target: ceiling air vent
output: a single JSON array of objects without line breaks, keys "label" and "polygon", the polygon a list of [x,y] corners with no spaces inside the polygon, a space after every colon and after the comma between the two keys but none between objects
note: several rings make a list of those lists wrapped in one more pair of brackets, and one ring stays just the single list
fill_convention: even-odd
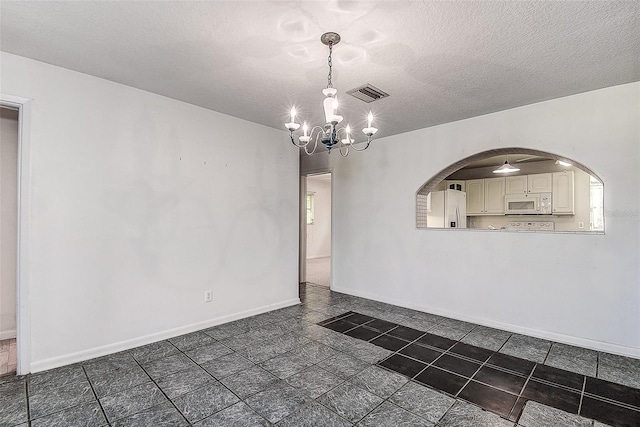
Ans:
[{"label": "ceiling air vent", "polygon": [[384,98],[390,95],[382,91],[367,83],[367,84],[351,90],[347,91],[347,94],[354,96],[356,98],[368,103]]}]

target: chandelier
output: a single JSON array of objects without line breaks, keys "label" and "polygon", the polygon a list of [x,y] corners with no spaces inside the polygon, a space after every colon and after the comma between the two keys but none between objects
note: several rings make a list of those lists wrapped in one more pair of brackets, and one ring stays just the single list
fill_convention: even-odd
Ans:
[{"label": "chandelier", "polygon": [[[338,106],[337,91],[332,84],[332,48],[341,41],[340,35],[334,32],[327,32],[321,36],[321,42],[329,47],[328,65],[329,69],[327,86],[322,92],[325,97],[323,104],[324,110],[325,122],[324,126],[315,126],[310,129],[305,121],[302,126],[303,135],[297,137],[297,143],[293,133],[300,128],[300,124],[295,122],[296,116],[296,108],[292,107],[290,113],[290,122],[284,125],[289,131],[292,144],[303,149],[307,155],[315,154],[319,141],[325,145],[329,155],[332,148],[338,148],[341,155],[345,157],[349,154],[349,150],[364,151],[369,147],[373,136],[379,129],[372,127],[373,115],[371,110],[367,117],[367,127],[361,130],[367,138],[363,147],[356,147],[357,142],[353,139],[350,126],[343,127],[337,126],[343,121],[343,117],[337,114]],[[313,140],[312,149],[310,144]]]}]

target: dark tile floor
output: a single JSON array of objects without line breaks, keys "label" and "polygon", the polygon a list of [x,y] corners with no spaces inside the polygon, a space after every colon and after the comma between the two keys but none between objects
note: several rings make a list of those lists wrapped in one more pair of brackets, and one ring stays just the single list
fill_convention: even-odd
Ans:
[{"label": "dark tile floor", "polygon": [[[23,377],[0,378],[0,426],[245,426],[443,426],[517,426],[528,427],[559,426],[621,426],[640,425],[636,415],[639,409],[640,364],[638,360],[553,343],[334,292],[322,286],[301,285],[301,305],[278,310],[111,355]],[[348,320],[337,319],[326,327],[316,324],[351,311],[359,313]]]},{"label": "dark tile floor", "polygon": [[360,339],[392,351],[391,355],[376,365],[403,375],[409,379],[450,395],[478,405],[482,408],[514,422],[518,421],[527,402],[534,401],[571,414],[578,414],[614,425],[635,426],[640,425],[640,390],[612,382],[534,362],[495,351],[434,335],[355,312],[348,312],[318,323],[326,328]]}]

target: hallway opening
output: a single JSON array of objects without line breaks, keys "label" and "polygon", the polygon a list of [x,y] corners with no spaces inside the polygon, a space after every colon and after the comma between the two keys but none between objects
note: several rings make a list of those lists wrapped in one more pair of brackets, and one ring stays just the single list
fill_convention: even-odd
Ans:
[{"label": "hallway opening", "polygon": [[306,221],[306,282],[328,287],[330,286],[331,266],[331,173],[316,175],[310,175],[306,177],[305,217]]},{"label": "hallway opening", "polygon": [[8,375],[15,375],[17,367],[16,316],[17,268],[17,218],[18,184],[17,180],[18,156],[18,148],[19,110],[2,107],[0,111],[0,377]]}]

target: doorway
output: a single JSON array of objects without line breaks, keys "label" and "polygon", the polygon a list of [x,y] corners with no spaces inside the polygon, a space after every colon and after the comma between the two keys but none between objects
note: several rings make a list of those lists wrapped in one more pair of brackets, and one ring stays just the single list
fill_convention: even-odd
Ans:
[{"label": "doorway", "polygon": [[19,127],[19,110],[0,106],[0,376],[15,375],[17,368],[17,306],[16,302],[17,284],[17,261],[18,163]]},{"label": "doorway", "polygon": [[306,180],[306,191],[304,209],[306,244],[305,268],[306,274],[305,282],[327,287],[331,286],[331,177],[330,173],[315,175],[307,175]]}]

